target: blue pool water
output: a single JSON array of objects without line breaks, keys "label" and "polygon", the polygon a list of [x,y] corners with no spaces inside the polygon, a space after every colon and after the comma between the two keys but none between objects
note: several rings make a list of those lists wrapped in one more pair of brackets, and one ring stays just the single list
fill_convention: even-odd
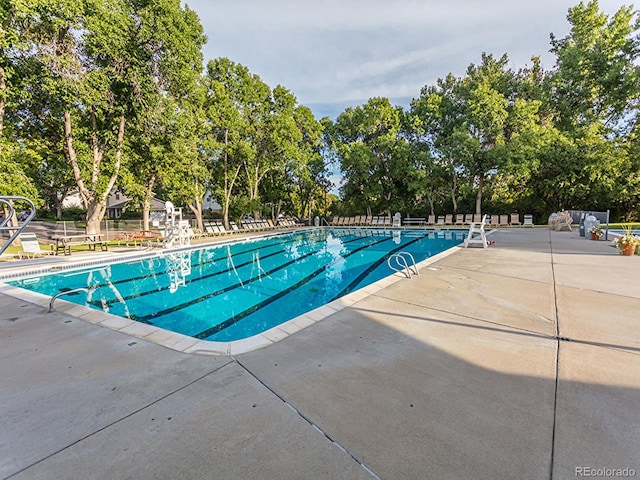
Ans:
[{"label": "blue pool water", "polygon": [[65,295],[66,300],[200,339],[215,341],[233,341],[258,334],[394,273],[387,264],[387,257],[396,252],[410,252],[419,262],[462,242],[466,232],[441,230],[342,229],[336,228],[310,230],[189,250],[169,252],[133,261],[67,271],[7,283],[51,296],[70,289],[87,288],[88,292]]}]

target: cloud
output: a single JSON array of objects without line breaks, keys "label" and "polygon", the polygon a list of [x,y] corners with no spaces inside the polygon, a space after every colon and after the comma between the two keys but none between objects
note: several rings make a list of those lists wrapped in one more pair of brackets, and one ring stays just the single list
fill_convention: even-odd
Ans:
[{"label": "cloud", "polygon": [[[530,63],[531,56],[539,55],[547,69],[553,68],[554,59],[549,52],[549,33],[562,37],[568,32],[567,11],[577,0],[439,0],[271,0],[267,2],[255,0],[194,0],[187,3],[198,13],[210,41],[203,50],[207,60],[223,56],[246,66],[271,86],[281,84],[294,93],[300,102],[311,107],[317,115],[317,109],[361,104],[375,96],[385,96],[391,99],[405,99],[419,96],[421,88],[451,73],[461,77],[470,63],[479,63],[483,51],[498,56],[508,53],[511,68],[518,69]],[[621,6],[617,0],[599,0],[600,8],[611,14]],[[342,110],[335,110],[331,118]]]}]

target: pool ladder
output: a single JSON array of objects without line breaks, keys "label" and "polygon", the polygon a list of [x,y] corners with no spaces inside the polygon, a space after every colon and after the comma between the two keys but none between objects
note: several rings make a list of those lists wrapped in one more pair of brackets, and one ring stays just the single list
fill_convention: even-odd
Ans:
[{"label": "pool ladder", "polygon": [[[388,267],[397,272],[403,272],[407,278],[411,278],[411,273],[418,275],[419,274],[414,257],[408,252],[399,252],[389,256],[387,259]],[[391,264],[393,260],[396,264]]]}]

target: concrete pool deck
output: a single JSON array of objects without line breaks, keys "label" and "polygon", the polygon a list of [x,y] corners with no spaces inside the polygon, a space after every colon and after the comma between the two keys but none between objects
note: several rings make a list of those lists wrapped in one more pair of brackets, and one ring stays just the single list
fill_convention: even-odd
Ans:
[{"label": "concrete pool deck", "polygon": [[527,479],[606,478],[625,471],[640,475],[640,257],[622,257],[606,242],[593,242],[567,232],[516,228],[496,230],[490,249],[462,248],[422,269],[419,276],[399,281],[268,347],[235,356],[207,356],[182,353],[57,312],[49,313],[42,306],[0,294],[0,479],[226,478],[251,479],[422,479],[426,478]]}]

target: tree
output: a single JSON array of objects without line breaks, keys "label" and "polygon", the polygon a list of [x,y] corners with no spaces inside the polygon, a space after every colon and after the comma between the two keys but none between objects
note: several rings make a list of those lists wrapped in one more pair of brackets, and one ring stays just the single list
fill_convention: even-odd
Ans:
[{"label": "tree", "polygon": [[33,14],[27,32],[35,56],[47,68],[48,76],[42,79],[51,98],[59,99],[57,110],[64,121],[64,153],[73,170],[78,189],[87,209],[87,233],[98,233],[106,208],[106,200],[117,180],[121,168],[127,122],[133,120],[140,111],[158,95],[181,95],[185,85],[192,85],[201,64],[200,48],[204,40],[201,27],[194,12],[180,6],[179,0],[148,1],[114,0],[95,2],[88,0],[51,2],[47,0],[36,0],[33,4]]},{"label": "tree", "polygon": [[372,98],[363,107],[349,108],[339,116],[332,130],[332,148],[340,161],[344,179],[342,194],[344,198],[353,200],[354,209],[365,208],[368,215],[383,211],[390,212],[402,207],[406,195],[408,166],[407,158],[409,151],[408,144],[401,134],[403,113],[401,107],[392,107],[387,98]]},{"label": "tree", "polygon": [[561,40],[551,36],[552,52],[557,55],[556,66],[550,82],[552,104],[557,113],[557,128],[574,145],[573,154],[578,157],[570,160],[577,166],[566,170],[575,172],[569,205],[587,208],[603,208],[626,203],[638,195],[638,176],[629,152],[636,151],[638,112],[640,69],[637,61],[640,47],[638,16],[631,7],[622,7],[611,17],[599,11],[598,1],[594,0],[586,3],[581,2],[569,11],[567,18],[571,26],[569,34]]},{"label": "tree", "polygon": [[621,7],[611,18],[600,11],[597,0],[581,3],[570,9],[567,18],[571,26],[570,33],[560,40],[551,35],[551,52],[557,56],[556,69],[551,85],[553,99],[559,115],[559,127],[565,131],[582,126],[588,127],[594,123],[601,123],[606,129],[602,132],[624,130],[627,118],[631,114],[635,119],[640,93],[638,86],[640,67],[636,64],[640,43],[637,33],[639,27],[632,7]]},{"label": "tree", "polygon": [[248,69],[225,58],[219,58],[208,63],[206,76],[204,80],[206,95],[204,107],[207,129],[201,143],[203,156],[213,175],[212,190],[222,207],[225,228],[229,228],[229,214],[246,158],[254,154],[252,143],[252,118],[254,117],[253,106],[260,103],[264,94],[263,84],[257,76],[250,74]]}]

